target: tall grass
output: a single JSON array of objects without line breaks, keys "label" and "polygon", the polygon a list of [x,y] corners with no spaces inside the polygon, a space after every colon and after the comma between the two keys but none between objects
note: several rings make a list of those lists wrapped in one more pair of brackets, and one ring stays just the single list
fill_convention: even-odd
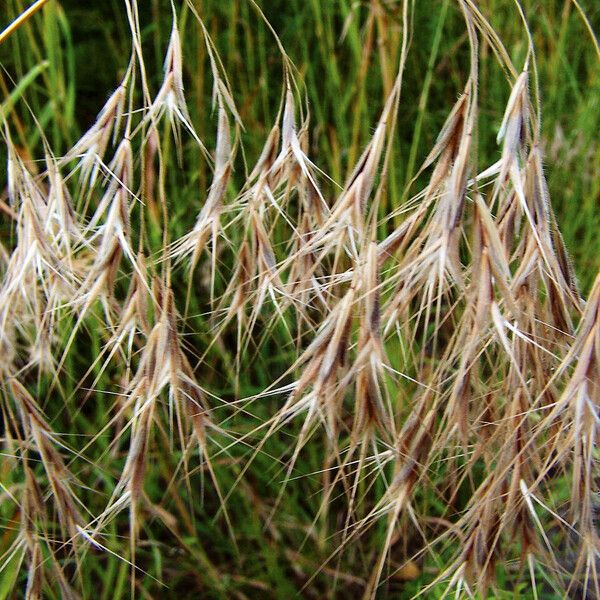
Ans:
[{"label": "tall grass", "polygon": [[[284,12],[252,2],[125,2],[89,8],[113,13],[102,49],[119,80],[91,95],[97,116],[77,102],[76,75],[96,55],[77,56],[77,31],[67,9],[53,1],[6,38],[1,113],[7,165],[0,267],[0,383],[2,411],[0,597],[289,597],[600,597],[597,448],[600,396],[600,275],[594,227],[598,223],[595,130],[599,55],[591,18],[578,3],[565,3],[558,21],[547,8],[497,2],[387,3],[286,3]],[[552,191],[580,199],[575,206],[549,200]],[[568,63],[575,30],[584,57]],[[26,8],[16,1],[8,8],[11,21]]]}]

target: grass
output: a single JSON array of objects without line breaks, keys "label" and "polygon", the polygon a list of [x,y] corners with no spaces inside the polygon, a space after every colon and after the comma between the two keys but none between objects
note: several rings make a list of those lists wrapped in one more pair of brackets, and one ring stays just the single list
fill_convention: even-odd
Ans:
[{"label": "grass", "polygon": [[2,27],[13,25],[0,46],[3,183],[0,270],[0,392],[3,423],[0,490],[0,598],[20,597],[393,598],[599,598],[597,518],[600,320],[598,93],[600,55],[594,33],[600,13],[592,4],[445,0],[433,2],[306,2],[118,1],[93,4],[51,0],[36,14],[17,22],[28,6],[11,0]]}]

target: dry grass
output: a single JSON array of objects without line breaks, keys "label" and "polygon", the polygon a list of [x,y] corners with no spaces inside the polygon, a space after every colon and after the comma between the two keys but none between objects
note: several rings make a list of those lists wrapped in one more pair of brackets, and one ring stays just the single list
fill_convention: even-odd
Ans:
[{"label": "dry grass", "polygon": [[[189,525],[184,502],[175,518],[144,492],[157,450],[172,466],[162,477],[169,494],[185,488],[195,498],[193,474],[202,469],[235,544],[236,528],[227,513],[231,494],[241,488],[253,462],[283,430],[294,432],[289,451],[275,460],[283,474],[278,497],[267,500],[269,524],[311,437],[323,436],[322,502],[310,532],[334,509],[339,516],[329,533],[339,544],[323,568],[332,581],[346,576],[335,566],[374,526],[384,530],[360,592],[373,599],[403,538],[407,541],[402,560],[423,561],[426,555],[447,557],[421,592],[425,598],[436,583],[465,597],[486,597],[497,585],[498,568],[509,568],[537,594],[546,577],[558,589],[587,598],[600,598],[598,525],[596,519],[600,376],[600,275],[586,301],[582,300],[550,203],[542,162],[538,107],[530,92],[535,74],[533,48],[520,72],[474,2],[459,0],[470,45],[470,68],[463,90],[418,174],[428,174],[429,182],[389,215],[382,209],[410,39],[411,3],[403,2],[403,42],[398,71],[370,140],[336,199],[321,190],[325,176],[309,156],[309,118],[303,108],[293,67],[285,55],[281,107],[258,160],[239,189],[232,181],[243,125],[214,46],[202,24],[213,79],[216,143],[213,153],[194,129],[183,90],[182,52],[175,11],[162,84],[154,96],[149,92],[135,0],[126,0],[133,41],[129,68],[91,127],[64,156],[56,157],[46,141],[44,166],[38,173],[17,152],[7,122],[2,132],[8,148],[8,198],[15,239],[2,255],[0,298],[1,387],[4,456],[22,476],[1,486],[10,526],[3,535],[1,567],[26,570],[25,597],[41,599],[50,588],[65,598],[77,598],[82,568],[91,553],[120,553],[131,566],[131,595],[136,594],[136,550],[144,533],[157,519],[173,532]],[[498,137],[501,158],[493,165],[479,165],[477,142],[479,50],[483,44],[492,49],[513,86]],[[173,241],[169,219],[178,199],[168,197],[165,180],[173,145],[179,165],[186,161],[189,141],[211,165],[213,176],[192,230]],[[216,358],[234,389],[249,355],[276,335],[294,355],[285,371],[252,397],[220,398],[203,383]],[[46,399],[57,393],[74,418],[94,400],[100,380],[109,381],[104,424],[89,440],[54,430]],[[234,484],[224,490],[213,464],[237,446],[251,449],[244,464],[231,466]],[[234,417],[275,396],[281,401],[271,415],[251,428],[237,429]],[[98,331],[101,346],[93,359],[83,353],[74,387],[63,377],[89,339],[89,330]],[[105,536],[126,513],[128,547],[110,548]],[[211,331],[196,335],[188,326],[190,306],[203,306]],[[104,478],[82,479],[73,465],[91,460]],[[83,499],[91,487],[101,494],[105,507],[92,511]],[[422,497],[429,495],[443,505],[442,514],[430,515]],[[92,449],[107,435],[111,441],[98,453]]]}]

